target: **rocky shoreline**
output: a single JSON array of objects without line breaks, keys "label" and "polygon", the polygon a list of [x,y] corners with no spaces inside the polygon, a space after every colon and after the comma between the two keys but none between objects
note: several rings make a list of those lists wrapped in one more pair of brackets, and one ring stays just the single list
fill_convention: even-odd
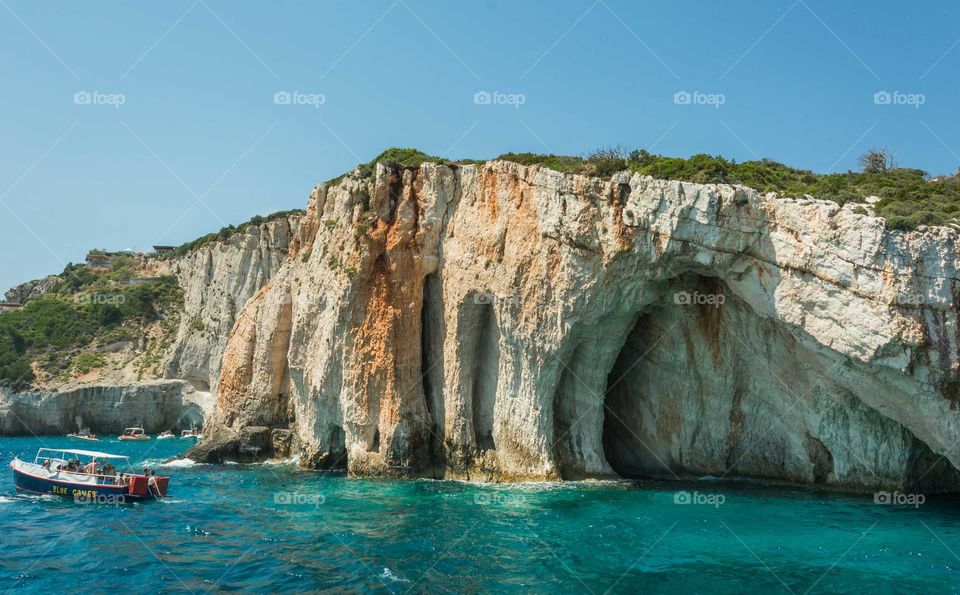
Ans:
[{"label": "rocky shoreline", "polygon": [[187,393],[188,385],[180,380],[160,380],[130,385],[113,385],[66,387],[54,392],[42,391],[13,392],[0,388],[0,435],[10,436],[23,435],[62,435],[76,431],[81,425],[98,434],[118,434],[126,427],[141,426],[149,433],[192,428],[202,425],[205,414],[203,400]]},{"label": "rocky shoreline", "polygon": [[[78,430],[78,418],[95,433],[117,433],[127,426],[142,426],[149,432],[200,427],[213,406],[211,391],[216,391],[222,354],[238,310],[265,284],[287,256],[287,247],[299,223],[300,215],[290,214],[247,226],[232,235],[205,243],[179,256],[143,258],[144,275],[172,275],[183,292],[183,302],[168,335],[156,328],[134,328],[127,331],[136,335],[133,339],[87,348],[106,356],[105,364],[85,378],[47,380],[40,388],[18,392],[0,386],[0,435],[63,434]],[[7,300],[25,302],[43,297],[64,282],[60,276],[52,276],[21,284],[6,292]],[[148,366],[137,363],[149,357],[155,364]],[[114,298],[109,293],[97,297]]]}]

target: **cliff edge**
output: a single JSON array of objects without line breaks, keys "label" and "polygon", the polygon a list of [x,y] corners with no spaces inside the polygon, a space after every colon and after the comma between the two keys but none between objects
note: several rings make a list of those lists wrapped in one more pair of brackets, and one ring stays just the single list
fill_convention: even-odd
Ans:
[{"label": "cliff edge", "polygon": [[868,206],[760,194],[746,187],[666,181],[622,171],[605,180],[503,161],[474,165],[404,167],[381,163],[367,176],[361,170],[315,190],[282,266],[240,311],[225,347],[214,415],[206,423],[207,440],[189,455],[212,461],[298,455],[305,466],[347,468],[352,474],[422,476],[498,481],[627,476],[676,478],[745,476],[857,490],[905,486],[946,491],[958,486],[960,426],[958,370],[958,232],[942,226],[890,232]]},{"label": "cliff edge", "polygon": [[196,427],[210,411],[220,375],[220,360],[238,311],[270,278],[287,256],[287,247],[303,215],[298,212],[283,212],[211,234],[166,254],[114,253],[112,262],[68,266],[63,273],[15,286],[5,295],[27,305],[0,317],[0,434],[66,433],[85,426],[96,432],[114,432],[118,426],[143,425],[149,431]]}]

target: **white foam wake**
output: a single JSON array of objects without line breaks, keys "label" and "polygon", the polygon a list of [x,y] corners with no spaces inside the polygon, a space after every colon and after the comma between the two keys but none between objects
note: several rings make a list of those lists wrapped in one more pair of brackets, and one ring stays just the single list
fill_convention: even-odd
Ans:
[{"label": "white foam wake", "polygon": [[388,568],[384,567],[382,573],[378,576],[382,580],[388,580],[392,582],[409,582],[409,581],[398,576],[392,571]]},{"label": "white foam wake", "polygon": [[159,465],[160,467],[181,468],[188,468],[200,465],[204,465],[204,463],[199,463],[189,458],[184,458],[180,459],[176,459],[163,463]]}]

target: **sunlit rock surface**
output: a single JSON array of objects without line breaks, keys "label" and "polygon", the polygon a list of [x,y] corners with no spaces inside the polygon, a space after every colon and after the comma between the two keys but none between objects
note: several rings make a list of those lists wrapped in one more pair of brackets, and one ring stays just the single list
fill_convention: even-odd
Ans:
[{"label": "sunlit rock surface", "polygon": [[942,227],[889,233],[867,204],[866,215],[828,201],[763,196],[743,187],[662,181],[625,172],[605,181],[504,162],[455,167],[428,164],[404,170],[379,164],[372,179],[348,176],[334,186],[316,188],[283,265],[240,311],[225,347],[214,414],[194,458],[298,456],[309,467],[345,467],[356,475],[408,475],[502,481],[624,476],[689,477],[750,477],[857,490],[904,486],[954,490],[959,465],[957,232]]}]

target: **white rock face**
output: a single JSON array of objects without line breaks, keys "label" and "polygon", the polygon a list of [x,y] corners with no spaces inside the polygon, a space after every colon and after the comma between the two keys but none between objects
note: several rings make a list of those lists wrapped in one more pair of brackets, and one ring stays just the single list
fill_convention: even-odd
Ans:
[{"label": "white rock face", "polygon": [[957,231],[940,227],[911,233],[885,232],[882,219],[825,201],[762,196],[744,187],[683,183],[621,173],[606,181],[504,162],[454,168],[429,164],[402,171],[379,165],[372,181],[349,176],[333,188],[317,187],[284,264],[239,314],[224,353],[217,407],[194,458],[220,459],[256,442],[261,456],[296,450],[307,466],[345,466],[354,474],[421,475],[499,481],[636,475],[665,477],[746,476],[861,490],[910,485],[932,490],[956,489],[960,451]]},{"label": "white rock face", "polygon": [[[141,380],[135,365],[107,371],[104,378],[18,393],[7,390],[0,394],[0,434],[60,434],[77,430],[75,411],[85,413],[84,422],[93,432],[113,432],[117,426],[143,425],[150,431],[161,431],[176,427],[200,426],[213,409],[212,393],[219,383],[221,358],[237,314],[251,297],[266,284],[284,260],[303,215],[292,214],[247,227],[225,240],[213,241],[183,256],[168,260],[150,259],[151,274],[159,275],[174,274],[184,293],[184,305],[176,332],[158,343],[159,375],[173,384],[156,379]],[[7,294],[21,300],[39,297],[61,282],[54,276],[13,287]],[[147,343],[145,336],[140,341],[118,344],[115,349],[133,353]],[[82,401],[88,398],[95,400],[88,408]]]},{"label": "white rock face", "polygon": [[61,279],[57,276],[51,275],[41,279],[33,280],[15,286],[5,292],[4,297],[7,302],[21,303],[22,304],[30,300],[44,295],[55,288],[61,283]]},{"label": "white rock face", "polygon": [[301,219],[301,215],[290,215],[252,226],[224,241],[212,242],[173,261],[170,267],[184,293],[184,310],[176,333],[166,353],[164,377],[184,379],[202,392],[215,391],[219,382],[220,362],[229,334],[242,307],[273,275],[286,257],[289,243]]},{"label": "white rock face", "polygon": [[60,434],[77,430],[79,425],[90,428],[95,432],[119,434],[125,427],[142,426],[148,432],[157,432],[175,427],[182,414],[184,383],[176,380],[162,380],[127,386],[88,386],[62,389],[56,392],[30,392],[14,393],[0,387],[0,434],[8,435],[31,434]]}]

